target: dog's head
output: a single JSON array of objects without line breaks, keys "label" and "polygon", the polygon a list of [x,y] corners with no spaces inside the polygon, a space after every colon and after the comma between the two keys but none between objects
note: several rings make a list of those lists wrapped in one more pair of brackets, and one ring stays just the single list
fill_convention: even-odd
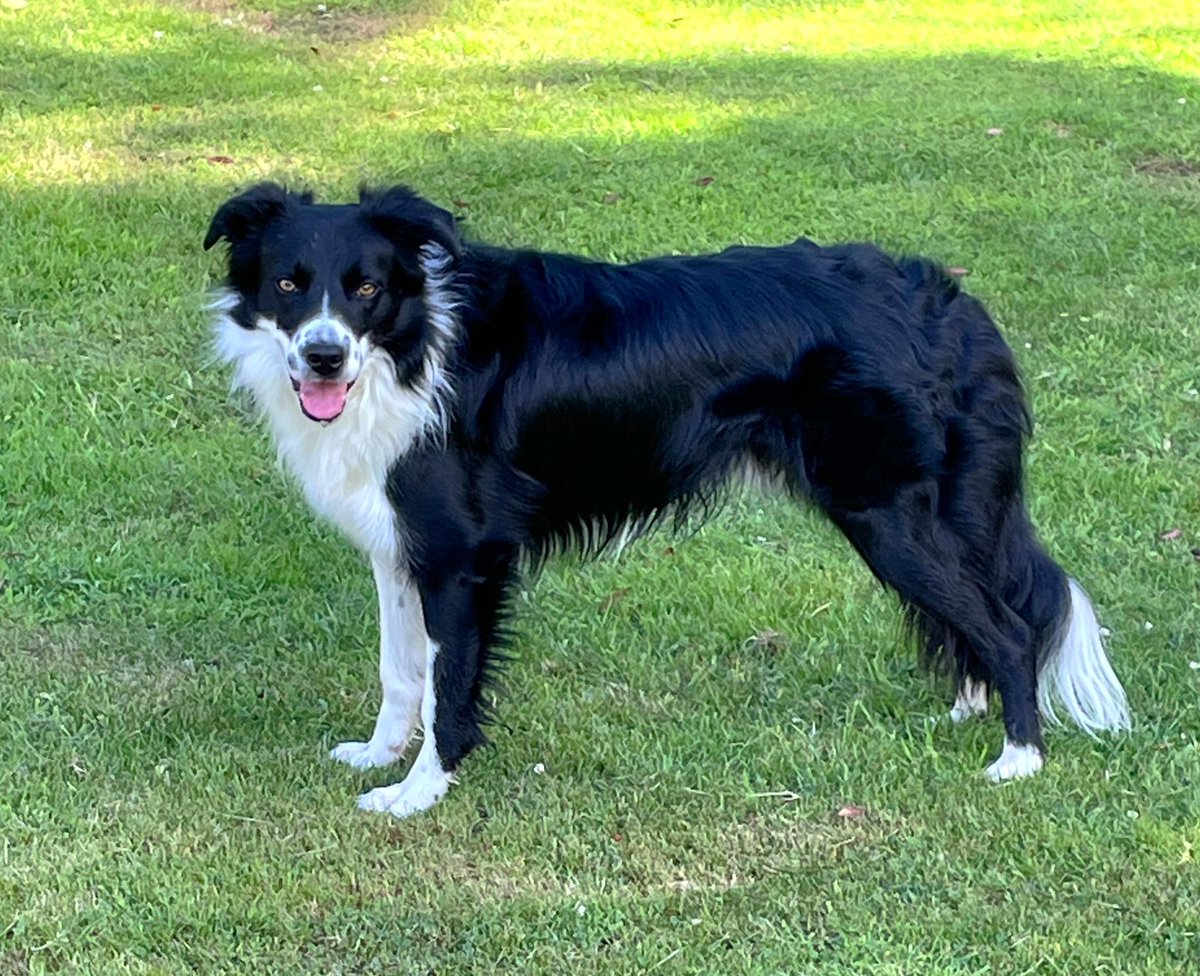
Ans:
[{"label": "dog's head", "polygon": [[264,182],[229,200],[215,213],[203,245],[207,250],[223,238],[229,242],[228,295],[219,305],[240,328],[268,336],[278,348],[277,366],[291,383],[300,409],[313,421],[330,422],[346,409],[347,397],[369,357],[378,350],[392,359],[401,381],[417,374],[427,344],[431,341],[428,278],[444,274],[461,253],[462,243],[451,215],[401,186],[379,192],[361,191],[359,204],[317,205],[310,194],[290,192],[275,184]]}]

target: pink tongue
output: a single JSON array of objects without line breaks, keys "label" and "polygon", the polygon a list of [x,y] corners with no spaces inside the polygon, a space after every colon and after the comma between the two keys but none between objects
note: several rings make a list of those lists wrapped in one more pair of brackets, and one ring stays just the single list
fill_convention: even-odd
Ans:
[{"label": "pink tongue", "polygon": [[319,381],[306,381],[301,383],[299,393],[300,403],[306,414],[316,420],[333,420],[344,410],[349,384],[339,382]]}]

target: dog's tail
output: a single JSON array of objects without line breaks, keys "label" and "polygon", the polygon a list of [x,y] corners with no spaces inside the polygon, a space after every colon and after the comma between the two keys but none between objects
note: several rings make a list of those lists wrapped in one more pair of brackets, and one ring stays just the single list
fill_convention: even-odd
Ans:
[{"label": "dog's tail", "polygon": [[1103,731],[1115,732],[1130,729],[1131,723],[1125,692],[1108,659],[1101,637],[1101,632],[1089,597],[1077,581],[1068,578],[1069,608],[1058,642],[1052,646],[1039,664],[1038,689],[1039,710],[1045,719],[1052,724],[1063,724],[1058,709],[1090,735]]}]

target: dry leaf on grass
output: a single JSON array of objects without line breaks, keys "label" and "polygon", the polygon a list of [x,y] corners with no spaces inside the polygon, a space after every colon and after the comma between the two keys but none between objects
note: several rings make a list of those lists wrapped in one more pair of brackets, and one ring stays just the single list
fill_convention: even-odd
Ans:
[{"label": "dry leaf on grass", "polygon": [[600,611],[606,611],[625,598],[631,591],[631,587],[622,587],[611,592],[602,602],[600,606]]},{"label": "dry leaf on grass", "polygon": [[745,640],[742,645],[743,649],[758,648],[772,650],[786,644],[787,638],[779,632],[770,628],[764,628]]}]

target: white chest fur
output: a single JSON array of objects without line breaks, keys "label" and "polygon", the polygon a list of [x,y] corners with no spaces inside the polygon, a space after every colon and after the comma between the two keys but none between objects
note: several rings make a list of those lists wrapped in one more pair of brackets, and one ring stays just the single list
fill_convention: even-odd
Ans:
[{"label": "white chest fur", "polygon": [[287,340],[269,320],[261,320],[255,329],[244,329],[225,313],[215,322],[219,356],[235,364],[234,386],[247,389],[271,429],[281,463],[298,480],[312,509],[339,527],[358,548],[375,557],[396,558],[400,551],[397,517],[385,493],[387,471],[419,439],[428,435],[440,420],[436,392],[439,376],[424,376],[416,386],[400,385],[390,358],[377,349],[369,353],[340,418],[326,425],[304,417],[283,364]]},{"label": "white chest fur", "polygon": [[411,394],[405,397],[399,390],[392,364],[380,353],[367,360],[341,417],[326,426],[304,418],[290,389],[284,391],[288,400],[265,412],[275,438],[280,460],[299,482],[312,509],[341,529],[355,545],[369,555],[394,558],[399,552],[398,528],[395,513],[386,496],[385,483],[388,469],[409,448],[422,429],[407,416]]}]

